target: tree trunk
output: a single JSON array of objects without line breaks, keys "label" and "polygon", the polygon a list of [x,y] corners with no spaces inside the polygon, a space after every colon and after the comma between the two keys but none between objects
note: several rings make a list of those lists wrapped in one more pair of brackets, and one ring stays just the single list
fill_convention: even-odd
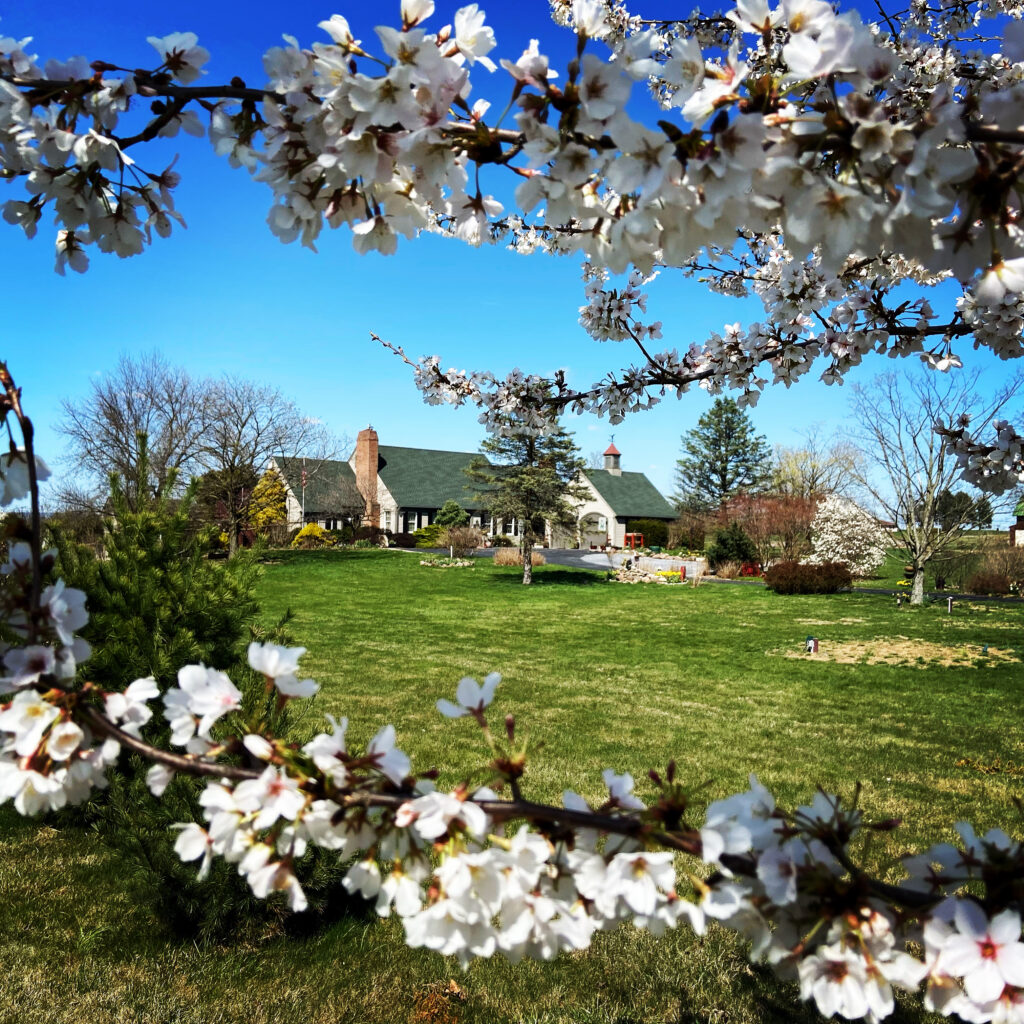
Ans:
[{"label": "tree trunk", "polygon": [[914,565],[910,603],[912,605],[923,605],[924,601],[924,566]]},{"label": "tree trunk", "polygon": [[523,585],[532,585],[532,535],[528,528],[524,528],[521,544],[521,550],[523,562],[523,577],[522,581]]}]

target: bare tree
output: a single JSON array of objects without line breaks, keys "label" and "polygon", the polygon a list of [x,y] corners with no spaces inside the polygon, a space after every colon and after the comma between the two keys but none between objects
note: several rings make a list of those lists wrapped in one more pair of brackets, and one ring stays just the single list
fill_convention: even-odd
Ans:
[{"label": "bare tree", "polygon": [[[358,527],[366,513],[366,500],[359,490],[351,476],[343,472],[345,459],[337,460],[328,456],[330,446],[321,442],[317,447],[321,455],[308,454],[302,461],[299,480],[305,480],[305,488],[298,496],[302,502],[304,522],[333,520],[349,522]],[[351,448],[351,443],[344,437],[337,442],[339,450],[343,452]]]},{"label": "bare tree", "polygon": [[912,376],[880,375],[868,386],[853,386],[853,407],[860,426],[856,437],[863,459],[857,481],[885,518],[895,523],[894,535],[905,549],[912,568],[911,604],[923,604],[925,565],[938,554],[950,547],[967,521],[968,513],[963,517],[940,514],[940,497],[959,477],[956,457],[949,452],[947,440],[935,432],[935,426],[960,426],[968,420],[983,427],[1001,412],[1022,387],[1022,377],[1018,374],[987,399],[979,386],[979,373],[953,372],[944,375],[933,371]]},{"label": "bare tree", "polygon": [[[94,380],[84,400],[65,399],[62,403],[63,416],[57,428],[68,440],[67,462],[83,470],[85,478],[72,485],[65,497],[76,504],[103,502],[107,495],[111,473],[120,476],[129,506],[134,509],[144,501],[167,494],[178,481],[185,482],[196,468],[207,425],[208,403],[208,382],[191,377],[184,369],[170,365],[162,355],[155,353],[134,358],[123,354],[112,372]],[[148,460],[146,479],[141,482],[140,466]]]},{"label": "bare tree", "polygon": [[768,566],[777,556],[785,560],[796,560],[809,551],[811,546],[811,524],[814,518],[817,502],[814,498],[788,494],[767,494],[763,495],[740,495],[725,502],[720,510],[718,518],[724,528],[731,521],[737,521],[756,546],[761,566]]},{"label": "bare tree", "polygon": [[825,435],[817,424],[803,434],[803,443],[793,447],[775,446],[771,491],[799,498],[814,499],[833,494],[847,496],[856,485],[862,455],[856,445],[844,439]]},{"label": "bare tree", "polygon": [[247,523],[255,479],[271,457],[285,453],[292,456],[305,456],[314,466],[331,457],[335,450],[335,440],[320,421],[303,416],[296,406],[276,388],[233,377],[224,377],[210,385],[208,399],[208,419],[198,455],[199,462],[207,471],[202,485],[206,504],[216,508],[218,517],[226,524],[230,555],[237,550],[240,536]]}]

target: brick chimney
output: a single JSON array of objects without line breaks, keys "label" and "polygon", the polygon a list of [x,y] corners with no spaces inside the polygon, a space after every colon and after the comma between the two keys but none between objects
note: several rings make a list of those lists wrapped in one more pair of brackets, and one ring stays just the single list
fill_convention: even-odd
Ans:
[{"label": "brick chimney", "polygon": [[376,527],[380,525],[380,507],[378,499],[378,435],[371,425],[358,433],[355,451],[355,469],[356,485],[365,502],[365,517],[364,522],[368,525]]},{"label": "brick chimney", "polygon": [[614,475],[621,476],[620,459],[620,453],[612,442],[603,454],[604,462],[604,469]]}]

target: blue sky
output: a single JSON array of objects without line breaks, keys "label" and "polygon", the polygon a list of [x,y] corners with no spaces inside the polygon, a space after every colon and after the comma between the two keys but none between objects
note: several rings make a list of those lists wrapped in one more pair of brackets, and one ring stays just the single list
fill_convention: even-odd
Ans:
[{"label": "blue sky", "polygon": [[[180,151],[177,205],[190,226],[131,260],[94,253],[89,273],[62,278],[53,273],[53,229],[44,223],[35,241],[27,242],[16,228],[0,222],[0,263],[11,320],[5,355],[37,423],[40,451],[60,468],[61,440],[54,430],[62,399],[75,400],[124,353],[159,352],[198,375],[228,372],[275,384],[304,410],[349,437],[371,422],[385,444],[474,450],[484,435],[473,410],[424,405],[405,366],[368,339],[370,330],[404,347],[411,356],[439,353],[447,366],[505,372],[514,366],[546,374],[564,366],[573,384],[584,386],[633,358],[625,346],[592,342],[576,321],[583,294],[576,260],[520,256],[494,246],[477,249],[433,237],[401,243],[397,256],[356,256],[347,230],[322,234],[318,254],[276,241],[265,225],[270,191],[214,157],[207,141],[181,136],[148,153],[132,152],[144,167],[158,172]],[[44,59],[79,54],[128,66],[153,66],[155,54],[145,37],[192,30],[211,53],[209,84],[240,75],[251,85],[263,82],[260,55],[288,32],[305,45],[324,37],[315,24],[336,12],[348,17],[357,37],[373,43],[373,24],[397,24],[399,0],[366,3],[254,2],[239,6],[184,0],[165,10],[100,0],[83,3],[21,2],[0,21],[0,34],[35,37],[29,50]],[[626,469],[644,471],[663,492],[671,493],[680,437],[712,403],[697,390],[615,426],[587,415],[566,420],[585,454],[605,448],[613,432]],[[650,315],[665,322],[664,345],[682,348],[730,322],[757,318],[760,304],[709,295],[697,284],[666,271],[651,287]],[[795,445],[806,430],[849,431],[845,391],[806,379],[789,390],[770,387],[750,415],[771,443]],[[534,35],[563,66],[573,38],[549,20],[546,0],[482,4],[497,32],[499,55],[515,58]],[[508,76],[474,75],[478,92],[505,106]],[[679,4],[660,1],[637,6],[648,17],[678,12]],[[873,359],[850,377],[864,382],[893,364]],[[440,1],[428,28],[445,24],[460,4]],[[483,185],[501,194],[502,183],[493,171]],[[996,363],[988,373],[993,383],[1009,371]],[[21,197],[9,185],[0,197]]]}]

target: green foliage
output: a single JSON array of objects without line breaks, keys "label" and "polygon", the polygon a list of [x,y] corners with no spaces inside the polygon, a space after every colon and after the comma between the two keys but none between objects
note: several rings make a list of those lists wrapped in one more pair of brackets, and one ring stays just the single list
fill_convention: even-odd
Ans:
[{"label": "green foliage", "polygon": [[469,514],[454,499],[448,499],[438,511],[435,518],[435,524],[442,527],[462,526],[469,522]]},{"label": "green foliage", "polygon": [[[451,722],[432,711],[436,698],[451,698],[458,676],[505,671],[492,718],[511,713],[533,744],[523,789],[528,798],[557,802],[568,783],[596,806],[608,797],[601,768],[630,771],[644,800],[657,799],[645,772],[677,757],[677,778],[694,789],[693,817],[700,821],[703,803],[740,790],[752,770],[769,780],[782,806],[807,804],[817,784],[851,795],[867,779],[861,800],[865,815],[907,820],[896,833],[876,832],[864,849],[871,868],[888,869],[892,856],[948,838],[950,822],[971,816],[982,828],[1004,819],[1022,780],[1010,774],[983,775],[956,764],[965,751],[951,739],[950,722],[970,740],[970,756],[986,763],[1020,761],[1020,695],[1024,665],[988,659],[971,668],[937,659],[915,668],[912,649],[920,640],[955,651],[1015,636],[1024,624],[1024,605],[964,601],[896,612],[890,597],[853,594],[780,598],[758,586],[606,586],[600,574],[549,566],[534,570],[545,586],[512,587],[510,573],[480,558],[472,571],[419,570],[418,559],[377,551],[332,551],[283,551],[265,571],[258,593],[268,624],[290,606],[297,614],[290,628],[317,659],[310,671],[322,685],[312,713],[349,714],[354,743],[364,743],[383,722],[393,722],[414,766],[446,765],[445,786],[475,775],[484,760],[469,721]],[[157,1024],[392,1023],[414,1020],[416,993],[447,987],[451,973],[437,956],[406,947],[398,920],[345,921],[301,943],[273,928],[214,947],[167,940],[125,875],[124,859],[77,829],[54,830],[0,807],[4,855],[0,862],[0,1014],[20,1024],[133,1021]],[[683,926],[658,938],[629,927],[602,934],[592,951],[513,967],[500,958],[478,961],[458,984],[468,997],[454,1006],[464,1024],[543,1020],[547,1024],[677,1021],[741,1024],[824,1024],[815,1009],[799,1002],[796,988],[748,965],[749,942],[718,927],[699,937]],[[892,639],[896,629],[912,658],[853,666],[826,660],[833,645]],[[934,1024],[938,1019],[904,999],[896,1015],[901,1024]],[[802,658],[805,636],[819,635],[824,659]]]},{"label": "green foliage", "polygon": [[515,546],[513,540],[509,537],[505,535],[496,535],[490,538],[490,545],[495,548],[506,547],[511,547]]},{"label": "green foliage", "polygon": [[139,512],[130,512],[116,480],[111,499],[115,517],[106,523],[102,558],[57,529],[53,530],[59,554],[58,571],[68,585],[87,592],[90,620],[82,635],[95,647],[87,666],[88,675],[106,689],[121,689],[136,678],[152,675],[162,688],[173,685],[179,667],[192,661],[225,668],[237,661],[239,644],[258,608],[253,591],[261,570],[248,555],[226,565],[206,557],[217,546],[213,529],[194,530],[190,521],[192,489],[175,509],[164,499]]},{"label": "green foliage", "polygon": [[935,518],[942,530],[951,530],[961,526],[976,529],[991,529],[993,512],[990,500],[985,494],[976,499],[964,491],[953,492],[947,488],[940,492],[936,501]]},{"label": "green foliage", "polygon": [[[244,713],[258,717],[273,714],[273,700],[266,695],[264,681],[246,665],[245,647],[255,636],[251,625],[259,611],[255,591],[261,571],[248,551],[229,561],[212,561],[207,557],[217,543],[214,526],[195,532],[190,522],[193,487],[175,509],[163,498],[136,512],[130,511],[118,480],[114,479],[111,498],[114,516],[105,526],[102,557],[55,529],[59,572],[68,585],[86,590],[91,619],[81,633],[94,647],[84,673],[106,690],[121,690],[136,678],[153,675],[162,691],[175,684],[179,667],[197,661],[227,671],[245,694]],[[143,892],[153,914],[174,936],[205,942],[221,942],[245,930],[278,928],[289,915],[282,899],[256,900],[234,866],[214,861],[208,879],[198,882],[194,864],[183,864],[173,850],[175,822],[203,820],[198,798],[205,784],[201,780],[178,776],[159,801],[151,797],[145,784],[146,763],[132,755],[124,759],[108,790],[60,817],[66,827],[85,828],[105,846],[116,851],[121,871]],[[340,886],[342,872],[335,857],[325,852],[303,862],[300,877],[312,898],[307,916],[337,908],[328,894]],[[169,729],[158,716],[147,728],[146,737],[166,746]],[[291,639],[282,632],[290,614],[286,613],[268,638],[281,643]],[[284,715],[277,715],[275,728],[286,728]]]},{"label": "green foliage", "polygon": [[305,525],[298,533],[291,542],[291,547],[308,550],[323,548],[333,546],[335,539],[331,534],[317,523],[313,522]]},{"label": "green foliage", "polygon": [[[544,535],[546,521],[564,528],[574,528],[576,524],[576,505],[590,496],[589,488],[577,482],[579,474],[586,466],[570,433],[560,430],[547,436],[520,435],[488,438],[481,445],[482,456],[474,460],[466,471],[470,478],[483,488],[477,499],[486,505],[493,518],[507,521],[515,518],[522,526],[520,549],[524,553],[531,549],[535,539]],[[523,583],[528,584],[532,577],[531,560],[524,557]]]},{"label": "green foliage", "polygon": [[680,511],[716,510],[724,500],[742,492],[755,491],[765,484],[772,472],[772,454],[764,436],[755,434],[750,417],[730,398],[717,398],[709,411],[699,418],[697,427],[682,436],[683,457],[676,462],[676,494],[672,497]]},{"label": "green foliage", "polygon": [[726,527],[716,531],[711,544],[707,547],[706,552],[709,562],[713,566],[725,562],[751,562],[757,560],[756,546],[753,541],[737,522],[733,521]]},{"label": "green foliage", "polygon": [[669,539],[669,524],[663,521],[645,518],[641,519],[627,520],[626,527],[626,533],[639,533],[643,535],[646,546],[653,546],[666,547]]},{"label": "green foliage", "polygon": [[269,526],[286,522],[287,512],[287,490],[283,479],[276,469],[270,468],[263,475],[253,490],[250,501],[249,522],[252,528],[258,532],[264,532]]},{"label": "green foliage", "polygon": [[417,529],[413,534],[415,541],[415,547],[420,548],[434,548],[440,546],[440,539],[442,531],[442,527],[435,523]]},{"label": "green foliage", "polygon": [[766,587],[780,594],[832,594],[852,585],[852,576],[848,566],[842,563],[803,564],[795,561],[782,561],[771,566],[764,575]]}]

